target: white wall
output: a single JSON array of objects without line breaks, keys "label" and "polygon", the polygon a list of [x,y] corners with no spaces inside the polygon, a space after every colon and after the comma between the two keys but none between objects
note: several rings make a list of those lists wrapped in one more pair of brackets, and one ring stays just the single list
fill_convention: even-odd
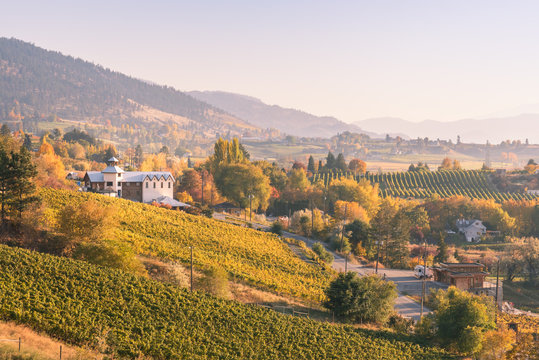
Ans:
[{"label": "white wall", "polygon": [[[146,178],[142,185],[142,201],[146,203],[150,203],[159,197],[163,196],[167,196],[173,199],[173,181],[171,177],[167,180],[162,179],[158,180],[155,179],[149,180]],[[148,182],[148,188],[145,187]],[[163,184],[163,188],[161,188],[161,184]],[[154,184],[157,186],[154,188]],[[168,187],[170,183],[170,188]]]}]

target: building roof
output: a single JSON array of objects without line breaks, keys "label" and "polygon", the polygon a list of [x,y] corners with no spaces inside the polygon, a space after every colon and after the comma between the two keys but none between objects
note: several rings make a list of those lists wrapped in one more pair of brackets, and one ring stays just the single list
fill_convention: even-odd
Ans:
[{"label": "building roof", "polygon": [[[170,172],[139,172],[133,171],[135,172],[125,172],[123,177],[122,182],[143,182],[145,178],[149,178],[150,180],[157,179],[157,180],[162,179],[167,180],[171,178],[174,180],[174,178]],[[87,174],[90,182],[104,182],[104,178],[103,173],[105,172],[95,171],[89,171],[85,174]]]},{"label": "building roof", "polygon": [[113,166],[109,165],[101,172],[104,173],[124,173],[124,170],[117,166]]},{"label": "building roof", "polygon": [[167,196],[162,196],[156,199],[156,201],[157,203],[165,205],[169,205],[172,207],[191,207],[191,205],[181,202]]},{"label": "building roof", "polygon": [[117,158],[113,157],[112,157],[107,161],[110,162],[119,162],[119,160]]}]

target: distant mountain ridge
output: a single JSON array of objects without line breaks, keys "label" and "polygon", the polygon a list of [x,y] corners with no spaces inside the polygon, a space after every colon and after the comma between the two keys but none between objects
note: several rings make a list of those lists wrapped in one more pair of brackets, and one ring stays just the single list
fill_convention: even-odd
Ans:
[{"label": "distant mountain ridge", "polygon": [[355,122],[356,125],[368,131],[383,133],[389,129],[393,132],[398,133],[403,133],[412,138],[420,137],[422,138],[427,137],[431,139],[450,139],[455,142],[459,135],[462,142],[480,143],[484,143],[488,140],[492,143],[499,143],[506,140],[520,140],[524,143],[527,138],[530,143],[539,143],[539,114],[522,114],[515,116],[490,118],[482,119],[464,119],[455,121],[445,122],[431,120],[427,120],[419,122],[413,122],[398,118],[384,117],[386,118],[373,118]]},{"label": "distant mountain ridge", "polygon": [[275,105],[269,105],[256,98],[250,96],[219,91],[192,91],[187,93],[196,98],[226,111],[260,128],[273,128],[290,135],[302,137],[317,137],[328,138],[342,132],[348,131],[358,133],[363,133],[371,136],[378,137],[379,135],[372,133],[366,132],[356,125],[346,123],[330,116],[317,116],[295,109],[285,108]]}]

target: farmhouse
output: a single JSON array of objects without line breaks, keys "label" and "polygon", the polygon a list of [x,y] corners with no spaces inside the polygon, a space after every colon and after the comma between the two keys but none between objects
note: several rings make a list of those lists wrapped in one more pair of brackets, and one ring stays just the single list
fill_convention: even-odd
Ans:
[{"label": "farmhouse", "polygon": [[108,162],[108,166],[102,171],[88,171],[84,177],[84,190],[98,193],[113,197],[125,198],[134,201],[148,203],[156,202],[168,204],[174,207],[181,207],[181,203],[173,199],[174,178],[170,172],[126,172],[118,166],[118,159],[112,157]]},{"label": "farmhouse", "polygon": [[459,232],[464,234],[467,241],[470,242],[475,241],[479,241],[483,235],[485,235],[487,231],[486,227],[483,225],[482,221],[478,220],[457,220],[456,224]]}]

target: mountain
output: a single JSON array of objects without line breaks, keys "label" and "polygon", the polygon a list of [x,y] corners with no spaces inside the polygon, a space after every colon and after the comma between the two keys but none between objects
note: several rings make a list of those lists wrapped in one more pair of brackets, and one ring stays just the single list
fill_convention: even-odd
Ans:
[{"label": "mountain", "polygon": [[372,136],[377,135],[363,131],[360,127],[343,122],[333,117],[325,116],[317,116],[298,110],[288,108],[284,108],[276,105],[269,105],[256,98],[244,95],[218,91],[192,91],[187,93],[198,99],[213,105],[224,110],[261,128],[273,128],[290,135],[302,137],[321,137],[328,138],[339,133],[347,131],[359,133],[365,133]]},{"label": "mountain", "polygon": [[177,137],[188,139],[198,138],[202,140],[210,138],[214,139],[217,134],[229,133],[233,135],[242,135],[245,131],[259,133],[260,129],[216,107],[196,99],[189,95],[170,87],[157,85],[147,81],[142,81],[82,60],[40,48],[29,43],[14,39],[0,38],[0,121],[27,126],[57,118],[109,128],[109,136],[121,136],[112,127],[123,128],[127,125],[135,129],[144,129],[144,132],[127,135],[132,140],[134,136],[140,142],[160,142],[166,144],[171,131],[164,128],[173,126]]},{"label": "mountain", "polygon": [[497,143],[507,140],[520,140],[524,142],[527,138],[530,143],[539,143],[539,114],[523,114],[515,116],[478,119],[464,119],[456,121],[444,122],[432,120],[427,120],[419,122],[412,122],[398,118],[372,118],[356,122],[355,124],[366,130],[375,132],[384,133],[390,131],[394,133],[402,133],[406,134],[412,138],[421,137],[428,137],[432,139],[451,139],[455,142],[459,135],[462,142],[473,143],[484,143],[488,140],[492,143]]}]

